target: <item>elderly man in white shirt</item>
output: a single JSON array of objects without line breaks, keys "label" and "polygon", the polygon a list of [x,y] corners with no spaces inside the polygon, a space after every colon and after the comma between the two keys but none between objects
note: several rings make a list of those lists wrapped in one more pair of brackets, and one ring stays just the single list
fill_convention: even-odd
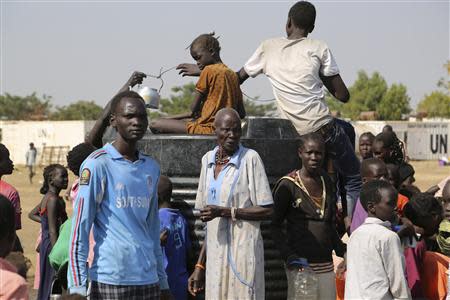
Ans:
[{"label": "elderly man in white shirt", "polygon": [[347,271],[345,289],[345,299],[411,299],[410,293],[405,275],[405,261],[400,240],[397,234],[391,230],[391,225],[389,221],[393,219],[397,196],[397,192],[388,182],[380,180],[374,180],[363,185],[361,192],[361,203],[368,213],[368,217],[363,224],[352,233],[347,246]]}]

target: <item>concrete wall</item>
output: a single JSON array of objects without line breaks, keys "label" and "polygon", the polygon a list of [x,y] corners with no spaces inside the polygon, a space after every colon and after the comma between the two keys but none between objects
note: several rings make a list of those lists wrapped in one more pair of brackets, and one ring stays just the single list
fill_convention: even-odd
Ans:
[{"label": "concrete wall", "polygon": [[65,146],[71,148],[84,141],[85,136],[93,126],[94,121],[0,121],[0,142],[6,145],[10,152],[11,158],[15,164],[25,164],[25,154],[29,147],[29,143],[33,142],[38,151],[38,164],[41,157],[43,146]]},{"label": "concrete wall", "polygon": [[438,159],[443,156],[450,156],[450,120],[440,121],[441,122],[431,121],[416,122],[402,121],[392,121],[388,122],[380,121],[357,121],[352,123],[355,128],[357,138],[356,142],[357,146],[359,137],[363,132],[371,131],[374,135],[380,133],[384,125],[388,124],[392,126],[398,137],[406,143],[408,156],[413,160],[427,160]]},{"label": "concrete wall", "polygon": [[[38,151],[38,164],[41,157],[43,145],[52,146],[65,146],[71,148],[83,141],[85,136],[93,126],[94,121],[0,121],[0,142],[6,145],[9,149],[11,153],[11,157],[15,164],[25,164],[25,154],[28,148],[29,143],[33,141]],[[376,135],[381,131],[384,125],[389,124],[393,127],[399,138],[406,142],[409,157],[414,160],[424,160],[437,159],[443,156],[450,156],[450,120],[438,122],[419,122],[397,121],[383,122],[385,121],[360,121],[352,122],[356,132],[356,145],[360,135],[364,132],[369,131]]]}]

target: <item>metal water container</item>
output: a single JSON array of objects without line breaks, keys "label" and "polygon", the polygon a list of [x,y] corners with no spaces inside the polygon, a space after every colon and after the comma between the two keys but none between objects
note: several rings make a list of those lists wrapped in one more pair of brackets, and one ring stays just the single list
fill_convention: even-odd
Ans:
[{"label": "metal water container", "polygon": [[148,108],[157,109],[159,108],[160,100],[160,96],[158,92],[155,88],[150,88],[145,86],[141,88],[140,88],[138,92],[140,96],[144,99],[146,107]]}]

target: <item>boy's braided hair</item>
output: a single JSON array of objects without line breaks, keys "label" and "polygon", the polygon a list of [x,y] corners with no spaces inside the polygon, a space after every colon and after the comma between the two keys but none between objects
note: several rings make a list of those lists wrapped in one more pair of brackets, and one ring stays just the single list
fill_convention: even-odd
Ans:
[{"label": "boy's braided hair", "polygon": [[190,48],[191,50],[194,45],[198,45],[203,48],[207,50],[211,50],[217,53],[219,53],[221,49],[220,46],[218,39],[220,37],[215,37],[215,32],[210,32],[212,33],[202,34],[195,38],[194,41],[190,44]]},{"label": "boy's braided hair", "polygon": [[59,164],[51,164],[44,168],[43,174],[44,180],[43,184],[40,190],[40,193],[45,195],[48,192],[49,188],[49,183],[50,179],[52,179],[55,173],[55,172],[58,168],[63,169],[65,169],[64,166],[63,166]]},{"label": "boy's braided hair", "polygon": [[402,143],[393,132],[383,132],[381,133],[380,133],[375,137],[374,142],[379,142],[383,143],[383,148],[391,150],[392,152],[390,159],[385,163],[391,163],[399,165],[403,163],[405,160],[403,152],[403,147]]}]

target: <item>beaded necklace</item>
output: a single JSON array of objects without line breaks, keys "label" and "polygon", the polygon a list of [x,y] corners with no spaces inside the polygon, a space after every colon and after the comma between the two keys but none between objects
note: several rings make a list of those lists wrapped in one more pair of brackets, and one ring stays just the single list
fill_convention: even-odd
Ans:
[{"label": "beaded necklace", "polygon": [[215,161],[216,165],[223,165],[227,164],[230,160],[231,157],[230,156],[224,157],[222,157],[223,152],[221,148],[219,148],[215,155]]},{"label": "beaded necklace", "polygon": [[310,198],[311,198],[312,202],[319,208],[315,211],[320,215],[321,219],[324,215],[324,213],[326,198],[326,189],[324,180],[322,176],[320,176],[322,184],[322,196],[320,197],[312,197],[309,193],[301,178],[300,171],[297,171],[298,179],[298,181],[301,186],[306,193]]}]

